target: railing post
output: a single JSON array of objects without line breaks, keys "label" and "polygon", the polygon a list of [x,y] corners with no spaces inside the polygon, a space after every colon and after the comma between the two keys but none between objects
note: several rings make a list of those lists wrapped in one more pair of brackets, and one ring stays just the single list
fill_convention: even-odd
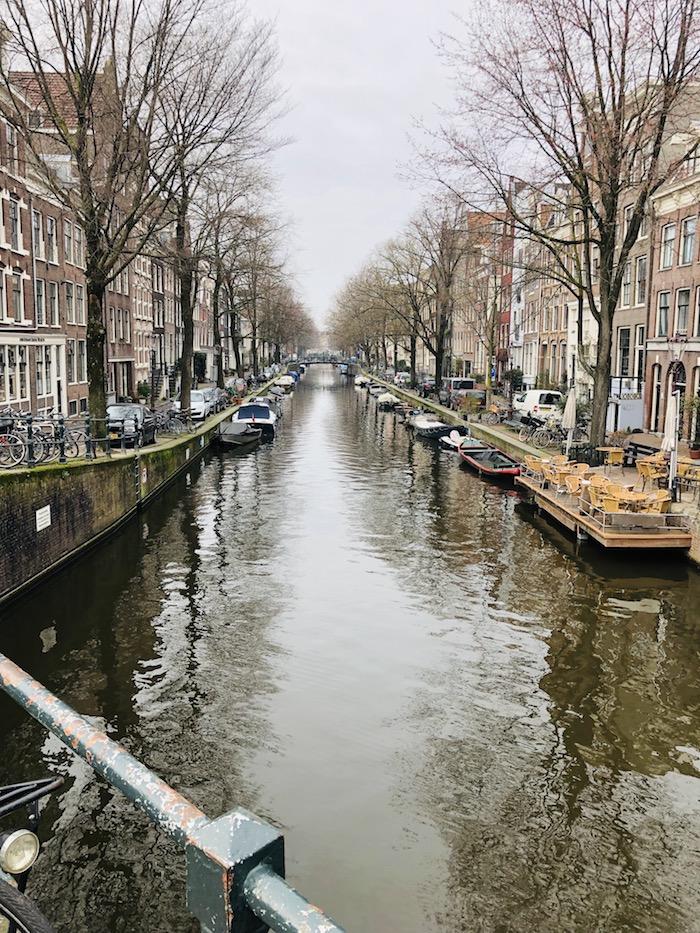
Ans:
[{"label": "railing post", "polygon": [[94,459],[94,452],[92,444],[92,433],[91,418],[88,414],[85,419],[86,447],[86,459]]},{"label": "railing post", "polygon": [[58,420],[58,433],[59,455],[59,463],[66,463],[65,444],[65,421],[63,415],[59,415]]},{"label": "railing post", "polygon": [[33,422],[33,419],[31,414],[28,414],[25,421],[27,433],[27,464],[30,468],[36,464],[34,453]]}]

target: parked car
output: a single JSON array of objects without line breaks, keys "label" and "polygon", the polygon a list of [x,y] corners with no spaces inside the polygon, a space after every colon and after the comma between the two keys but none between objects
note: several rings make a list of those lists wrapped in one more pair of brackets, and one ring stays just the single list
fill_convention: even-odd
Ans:
[{"label": "parked car", "polygon": [[475,389],[475,383],[474,379],[467,377],[452,377],[443,380],[441,385],[440,396],[441,401],[453,408],[458,408],[460,400],[468,393]]},{"label": "parked car", "polygon": [[215,387],[207,387],[200,390],[203,392],[207,405],[207,416],[216,413],[219,409],[217,408],[218,400],[217,391],[219,390]]},{"label": "parked car", "polygon": [[137,404],[115,404],[107,407],[108,432],[111,446],[123,445],[131,447],[140,447],[156,441],[157,437],[157,429],[155,420],[152,414],[145,406]]},{"label": "parked car", "polygon": [[562,395],[559,391],[535,389],[523,392],[513,398],[513,407],[514,411],[526,416],[547,417],[558,413]]},{"label": "parked car", "polygon": [[426,396],[434,393],[436,386],[435,380],[433,378],[426,376],[419,377],[418,386],[418,390],[421,395]]},{"label": "parked car", "polygon": [[403,387],[407,387],[410,383],[410,373],[401,371],[396,373],[394,377],[393,381],[396,386]]},{"label": "parked car", "polygon": [[[190,394],[190,414],[193,420],[203,420],[207,417],[208,411],[208,404],[203,390],[192,390]],[[181,407],[180,394],[174,400],[173,406],[176,411],[180,411]]]},{"label": "parked car", "polygon": [[215,390],[216,410],[218,412],[225,410],[228,406],[230,402],[229,395],[226,391],[217,387]]}]

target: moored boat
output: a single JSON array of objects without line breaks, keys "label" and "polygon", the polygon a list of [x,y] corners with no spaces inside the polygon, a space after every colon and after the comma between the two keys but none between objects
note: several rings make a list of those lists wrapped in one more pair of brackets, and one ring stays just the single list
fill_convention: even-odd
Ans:
[{"label": "moored boat", "polygon": [[459,456],[467,465],[481,475],[510,480],[520,474],[520,464],[508,455],[496,448],[490,447],[481,450],[475,449],[465,449],[459,448]]},{"label": "moored boat", "polygon": [[394,409],[396,405],[402,404],[399,398],[388,392],[384,392],[377,396],[377,402],[379,407],[388,410]]},{"label": "moored boat", "polygon": [[249,423],[238,421],[229,421],[221,424],[213,439],[215,442],[223,447],[233,449],[243,449],[252,447],[260,441],[262,434],[262,429],[252,427]]},{"label": "moored boat", "polygon": [[355,387],[365,387],[370,381],[368,377],[360,374],[355,376]]},{"label": "moored boat", "polygon": [[460,449],[469,450],[479,450],[488,448],[489,445],[468,433],[464,433],[466,429],[453,429],[449,435],[444,435],[439,438],[440,446],[444,449],[454,453],[458,453]]},{"label": "moored boat", "polygon": [[443,435],[448,434],[452,430],[452,426],[436,419],[429,414],[424,413],[411,416],[409,420],[412,427],[416,434],[422,437],[436,439]]},{"label": "moored boat", "polygon": [[295,387],[296,382],[293,376],[287,374],[277,377],[276,384],[283,389],[287,393],[291,391]]},{"label": "moored boat", "polygon": [[368,387],[368,391],[372,396],[376,397],[385,392],[386,388],[384,385],[376,383],[371,383]]},{"label": "moored boat", "polygon": [[267,436],[274,435],[277,418],[276,414],[269,405],[257,404],[245,404],[233,414],[232,419],[234,423],[243,423],[249,425],[253,428],[259,428]]}]

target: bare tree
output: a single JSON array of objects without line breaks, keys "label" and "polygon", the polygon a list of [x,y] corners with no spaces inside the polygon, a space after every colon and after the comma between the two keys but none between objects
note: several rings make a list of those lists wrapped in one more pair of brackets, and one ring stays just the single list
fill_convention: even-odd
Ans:
[{"label": "bare tree", "polygon": [[[439,179],[455,192],[458,188],[467,204],[489,211],[511,210],[514,226],[555,255],[558,273],[582,294],[598,327],[591,437],[594,443],[603,443],[609,386],[613,322],[627,258],[640,230],[650,197],[698,147],[697,132],[689,133],[689,113],[696,112],[697,90],[694,85],[700,60],[694,0],[660,3],[655,0],[576,0],[562,5],[556,0],[491,0],[468,25],[468,38],[446,38],[443,50],[460,79],[459,126],[443,131],[450,171],[445,170],[445,157],[437,157]],[[536,200],[548,200],[559,213],[559,222],[543,227],[532,212],[520,210],[510,197],[513,177],[532,190]],[[630,198],[631,208],[622,234],[619,225],[622,198]],[[461,178],[458,183],[450,172],[456,169]]]},{"label": "bare tree", "polygon": [[181,383],[181,404],[188,408],[192,381],[193,313],[198,266],[205,254],[195,246],[204,246],[206,238],[193,235],[193,200],[207,175],[225,165],[234,171],[243,163],[261,156],[272,143],[266,136],[270,123],[276,116],[277,96],[273,81],[276,69],[276,53],[269,24],[249,21],[236,7],[227,6],[225,18],[219,9],[216,18],[202,22],[190,33],[185,44],[189,63],[162,93],[159,115],[170,142],[176,167],[169,193],[175,228],[174,251],[180,288],[183,328]]},{"label": "bare tree", "polygon": [[[183,39],[201,12],[203,0],[165,0],[157,5],[103,0],[44,0],[38,8],[21,0],[6,0],[4,7],[7,27],[0,75],[6,89],[6,116],[20,128],[34,165],[55,197],[75,214],[85,236],[85,269],[88,300],[87,347],[90,413],[99,420],[105,417],[105,340],[104,305],[106,288],[121,273],[161,224],[177,166],[169,142],[158,119],[161,96],[183,67]],[[69,177],[62,169],[68,159]]]}]

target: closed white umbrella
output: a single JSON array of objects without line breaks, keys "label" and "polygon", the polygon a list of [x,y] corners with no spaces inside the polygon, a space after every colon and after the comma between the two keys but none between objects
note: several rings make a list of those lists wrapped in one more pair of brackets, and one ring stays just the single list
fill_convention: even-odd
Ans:
[{"label": "closed white umbrella", "polygon": [[664,434],[661,445],[662,450],[670,453],[668,488],[673,490],[676,476],[678,452],[677,445],[679,429],[680,391],[675,391],[668,397],[664,428]]},{"label": "closed white umbrella", "polygon": [[567,457],[573,440],[573,433],[576,427],[577,422],[576,411],[576,393],[573,386],[568,394],[561,422],[562,428],[567,431],[566,453]]}]

